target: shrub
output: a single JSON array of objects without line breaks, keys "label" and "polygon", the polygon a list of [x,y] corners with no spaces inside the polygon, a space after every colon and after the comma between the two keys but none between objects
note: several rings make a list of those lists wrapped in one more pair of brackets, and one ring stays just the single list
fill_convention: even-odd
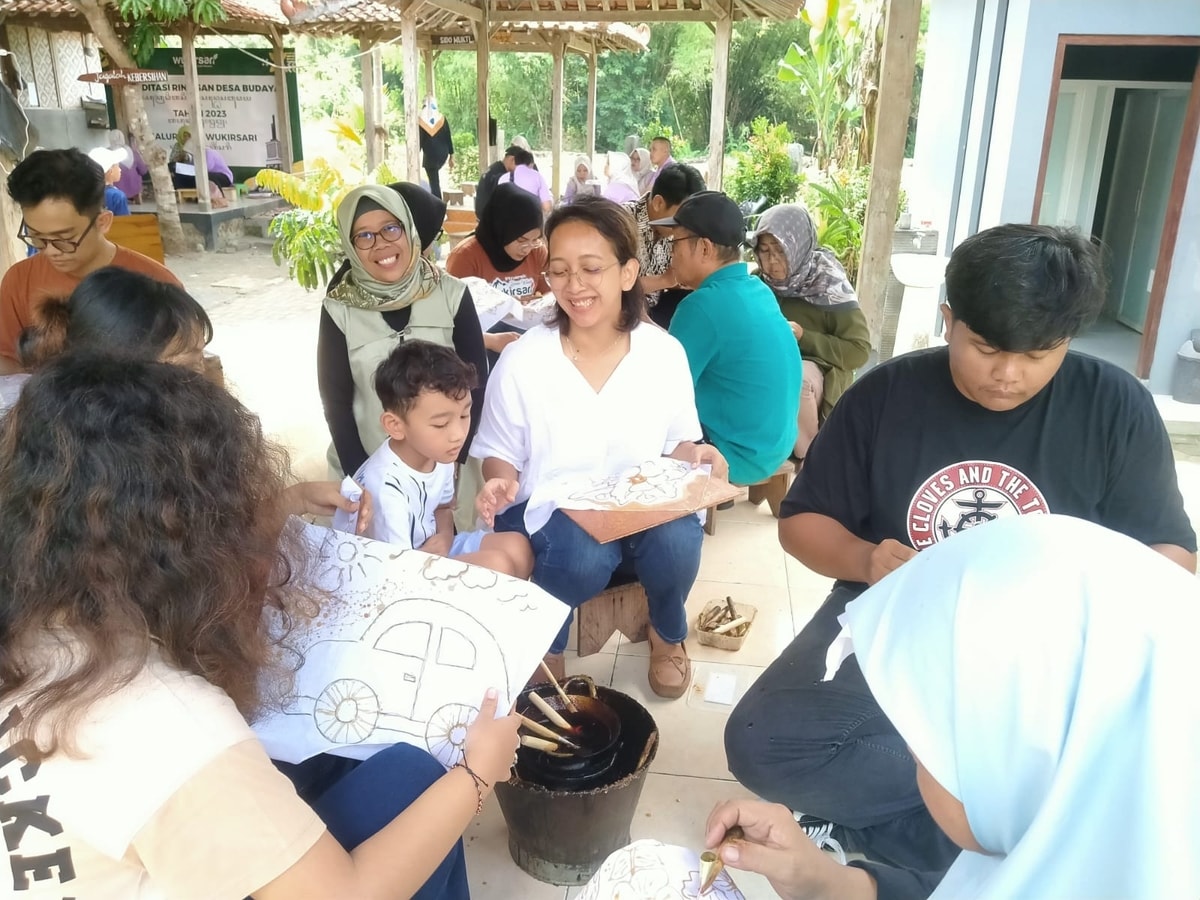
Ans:
[{"label": "shrub", "polygon": [[793,172],[792,164],[786,149],[793,138],[786,124],[770,125],[764,117],[758,117],[752,123],[746,149],[734,152],[735,168],[728,182],[727,193],[737,202],[754,201],[764,196],[770,206],[793,199],[803,180],[801,176]]},{"label": "shrub", "polygon": [[[852,283],[856,281],[861,253],[871,170],[869,165],[852,170],[837,170],[830,173],[822,172],[804,183],[800,191],[800,199],[813,216],[817,229],[818,243],[834,252],[845,269]],[[901,190],[896,215],[907,203],[906,195]]]}]

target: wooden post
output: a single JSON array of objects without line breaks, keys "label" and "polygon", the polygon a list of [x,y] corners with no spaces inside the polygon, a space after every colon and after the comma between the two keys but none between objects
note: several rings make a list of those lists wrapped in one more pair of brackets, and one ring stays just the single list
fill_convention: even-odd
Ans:
[{"label": "wooden post", "polygon": [[284,68],[286,55],[282,37],[276,29],[272,27],[270,38],[272,46],[272,60],[276,66],[273,71],[276,96],[277,120],[276,135],[279,145],[284,172],[291,172],[294,158],[291,142],[290,123],[290,100],[288,95],[286,71]]},{"label": "wooden post", "polygon": [[[382,101],[382,73],[381,50],[378,44],[363,35],[360,39],[362,84],[367,167],[370,172],[374,170],[384,161],[384,135]],[[412,127],[416,127],[414,118]]]},{"label": "wooden post", "polygon": [[[17,238],[22,218],[21,210],[6,190],[0,192],[0,276],[13,265],[26,257],[27,246]],[[0,164],[6,172],[11,172],[13,167],[21,161],[11,154],[7,148],[0,148]]]},{"label": "wooden post", "polygon": [[419,53],[416,37],[416,4],[405,10],[402,16],[403,90],[406,143],[406,167],[407,179],[414,184],[420,184],[419,112],[421,105],[419,101]]},{"label": "wooden post", "polygon": [[587,131],[587,144],[585,149],[591,165],[595,155],[597,138],[597,81],[598,57],[594,42],[593,42],[588,58]]},{"label": "wooden post", "polygon": [[428,96],[436,96],[435,73],[435,52],[431,49],[422,50],[422,58],[424,69],[424,93]]},{"label": "wooden post", "polygon": [[487,12],[488,5],[485,1],[482,5],[483,17],[481,21],[474,24],[476,40],[477,92],[479,161],[480,175],[493,163],[490,152],[490,117],[488,91],[489,81],[489,47],[490,39]]},{"label": "wooden post", "polygon": [[181,31],[185,84],[189,102],[194,150],[193,155],[198,202],[201,212],[211,212],[211,200],[209,192],[207,163],[205,153],[206,147],[203,124],[194,40],[194,27],[188,24]]},{"label": "wooden post", "polygon": [[565,50],[566,41],[564,37],[556,37],[553,43],[552,94],[552,137],[551,141],[552,169],[551,193],[556,200],[561,195],[562,177],[563,116],[564,86]]},{"label": "wooden post", "polygon": [[721,190],[722,186],[725,140],[726,108],[729,54],[732,32],[732,13],[730,3],[719,3],[720,15],[715,24],[714,60],[712,82],[712,105],[711,112],[707,187],[712,190]]},{"label": "wooden post", "polygon": [[910,107],[920,20],[921,0],[888,0],[885,16],[885,29],[871,174],[863,235],[862,253],[856,288],[860,304],[870,324],[872,346],[878,348],[882,327],[882,305],[890,269],[892,240],[898,209],[898,196]]}]

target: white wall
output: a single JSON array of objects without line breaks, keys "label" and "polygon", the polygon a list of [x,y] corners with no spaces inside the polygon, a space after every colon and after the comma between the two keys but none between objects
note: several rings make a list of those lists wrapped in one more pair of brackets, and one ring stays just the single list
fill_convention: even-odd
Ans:
[{"label": "white wall", "polygon": [[[998,0],[978,0],[984,13],[983,38],[974,62],[975,86],[969,127],[964,135],[961,125],[971,64],[963,59],[971,50],[976,3],[971,0],[932,0],[926,47],[927,66],[919,114],[913,181],[923,196],[915,202],[929,207],[927,216],[944,232],[949,224],[956,155],[964,142],[967,150],[958,215],[953,225],[955,244],[972,233],[970,215],[975,190],[981,190],[978,230],[1009,221],[1031,220],[1059,34],[1200,35],[1200,0],[1009,0],[988,146],[981,145],[987,124],[984,120],[989,73],[994,60],[992,42]],[[1152,391],[1167,391],[1176,352],[1192,329],[1200,326],[1200,153],[1193,162],[1191,190],[1187,193],[1150,378]]]}]

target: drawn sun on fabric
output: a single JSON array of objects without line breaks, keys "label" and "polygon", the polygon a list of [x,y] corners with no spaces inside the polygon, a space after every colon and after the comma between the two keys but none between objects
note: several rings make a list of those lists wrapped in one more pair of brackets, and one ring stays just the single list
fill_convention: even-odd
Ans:
[{"label": "drawn sun on fabric", "polygon": [[697,471],[688,464],[677,460],[664,458],[645,462],[624,471],[616,476],[595,480],[588,487],[572,492],[570,499],[576,501],[585,501],[622,507],[633,505],[653,505],[684,500],[688,489],[687,479]]},{"label": "drawn sun on fabric", "polygon": [[[564,618],[568,608],[528,583],[457,561],[410,550],[399,551],[378,542],[309,525],[303,531],[316,559],[306,574],[320,599],[297,610],[282,644],[301,663],[292,678],[282,709],[255,723],[255,730],[276,758],[297,762],[319,752],[362,747],[345,755],[362,758],[387,745],[403,742],[423,747],[448,767],[461,760],[466,732],[486,688],[497,687],[502,707],[510,702]],[[526,671],[514,672],[513,655]]]},{"label": "drawn sun on fabric", "polygon": [[1005,516],[1049,513],[1050,509],[1043,494],[1024,473],[1012,467],[995,462],[974,460],[949,465],[935,473],[920,486],[909,503],[907,514],[907,530],[911,545],[919,550],[965,530]]}]

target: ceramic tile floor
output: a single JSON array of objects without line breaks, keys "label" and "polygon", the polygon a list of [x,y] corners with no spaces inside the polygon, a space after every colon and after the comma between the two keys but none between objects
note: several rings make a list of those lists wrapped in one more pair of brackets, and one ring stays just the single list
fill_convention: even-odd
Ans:
[{"label": "ceramic tile floor", "polygon": [[[828,592],[831,582],[787,559],[776,538],[776,523],[765,503],[757,507],[742,499],[720,516],[715,536],[705,536],[699,577],[686,605],[692,626],[706,601],[728,597],[757,606],[756,619],[742,648],[735,653],[698,645],[693,636],[688,645],[693,664],[693,690],[677,701],[661,700],[650,691],[646,678],[647,643],[634,644],[617,634],[600,653],[579,658],[572,644],[567,653],[567,671],[590,675],[596,682],[626,692],[648,708],[660,728],[660,743],[631,826],[632,839],[649,838],[701,849],[703,824],[712,807],[720,800],[751,795],[733,779],[726,766],[722,733],[731,706],[706,701],[705,688],[713,672],[734,676],[736,700],[808,620]],[[473,900],[561,900],[575,896],[580,891],[537,882],[517,867],[510,857],[505,826],[497,804],[491,803],[465,835]],[[748,900],[777,897],[763,878],[739,872],[735,879]]]}]

